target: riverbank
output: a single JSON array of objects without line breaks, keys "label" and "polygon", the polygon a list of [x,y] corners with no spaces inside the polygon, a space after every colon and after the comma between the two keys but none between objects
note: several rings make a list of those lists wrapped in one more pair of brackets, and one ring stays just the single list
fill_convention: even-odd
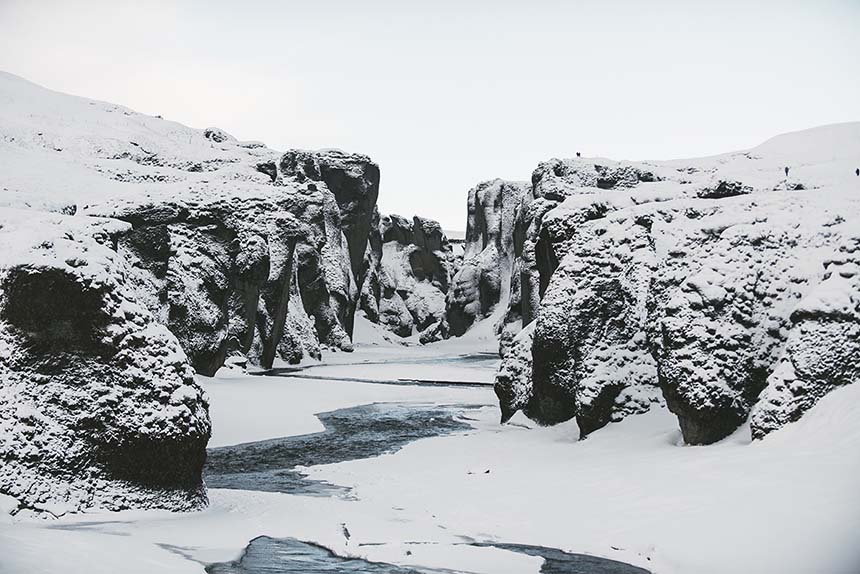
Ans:
[{"label": "riverbank", "polygon": [[[318,414],[373,404],[471,406],[458,419],[469,427],[406,444],[394,453],[299,469],[307,478],[349,490],[349,496],[316,496],[210,488],[210,508],[189,514],[134,511],[65,516],[57,520],[32,520],[20,515],[0,526],[1,572],[49,572],[202,573],[207,564],[237,561],[250,541],[262,536],[312,542],[337,554],[412,568],[491,574],[539,572],[543,559],[491,545],[533,545],[613,559],[659,573],[851,573],[857,562],[860,503],[855,481],[860,472],[860,387],[848,386],[828,395],[800,421],[752,444],[747,426],[719,444],[703,447],[683,447],[674,417],[662,408],[612,424],[581,442],[572,422],[544,429],[520,417],[500,427],[495,396],[489,387],[408,386],[228,374],[203,381],[212,403],[213,448],[324,431]],[[355,360],[361,352],[337,356]]]}]

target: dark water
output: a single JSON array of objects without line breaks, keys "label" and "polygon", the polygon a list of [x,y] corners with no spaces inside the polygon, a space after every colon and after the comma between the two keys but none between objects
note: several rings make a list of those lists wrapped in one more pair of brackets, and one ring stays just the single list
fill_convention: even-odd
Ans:
[{"label": "dark water", "polygon": [[[315,496],[348,495],[348,489],[306,478],[295,468],[367,458],[396,451],[412,441],[472,429],[463,416],[470,410],[481,408],[481,405],[435,405],[382,403],[342,409],[317,415],[326,428],[323,432],[210,449],[204,473],[208,487],[281,492]],[[290,538],[282,539],[260,536],[250,542],[239,560],[207,565],[208,574],[279,574],[283,573],[452,574],[452,570],[418,569],[337,556],[324,547]],[[616,561],[536,546],[494,543],[471,543],[476,546],[490,546],[545,558],[540,572],[547,574],[649,574],[646,570]]]},{"label": "dark water", "polygon": [[460,418],[464,412],[481,406],[459,406],[383,403],[342,409],[317,415],[326,428],[323,432],[209,449],[204,474],[207,485],[212,488],[226,488],[322,496],[347,494],[347,489],[305,477],[295,467],[327,464],[372,457],[396,451],[412,441],[471,429],[470,425]]},{"label": "dark water", "polygon": [[[324,547],[290,538],[279,539],[262,536],[251,541],[241,557],[235,561],[212,564],[205,569],[210,574],[283,574],[290,573],[313,574],[337,573],[398,574],[427,574],[444,572],[449,573],[456,572],[450,570],[416,569],[384,563],[370,562],[362,559],[338,557]],[[546,574],[650,574],[646,570],[616,561],[584,555],[566,553],[556,549],[534,546],[510,544],[473,544],[477,546],[491,546],[535,556],[543,557],[545,561],[540,572]]]},{"label": "dark water", "polygon": [[580,554],[567,553],[557,549],[540,546],[499,543],[475,543],[474,546],[491,547],[507,550],[544,558],[544,563],[539,571],[543,574],[651,574],[647,570],[621,562],[599,557]]},{"label": "dark water", "polygon": [[228,562],[212,564],[206,567],[207,574],[273,574],[290,573],[313,574],[336,573],[398,574],[417,574],[423,571],[381,563],[374,563],[363,560],[338,557],[324,547],[291,539],[278,539],[262,536],[251,541],[239,560]]}]

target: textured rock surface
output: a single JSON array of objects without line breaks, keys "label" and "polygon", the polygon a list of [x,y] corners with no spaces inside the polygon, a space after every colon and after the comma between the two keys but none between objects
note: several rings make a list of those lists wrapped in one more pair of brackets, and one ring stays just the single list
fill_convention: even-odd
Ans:
[{"label": "textured rock surface", "polygon": [[410,220],[395,214],[380,218],[377,233],[372,233],[366,257],[370,270],[362,295],[362,308],[370,320],[379,324],[401,337],[408,337],[417,333],[422,344],[448,337],[445,298],[456,262],[447,239],[438,222],[417,216]]},{"label": "textured rock surface", "polygon": [[293,362],[319,354],[320,345],[351,351],[350,333],[365,269],[364,253],[378,192],[379,170],[367,157],[333,150],[306,152],[293,150],[281,155],[258,142],[241,142],[217,128],[197,130],[111,104],[55,93],[10,75],[0,73],[0,91],[5,101],[0,113],[0,170],[4,174],[0,205],[118,218],[132,223],[133,229],[121,240],[121,248],[135,261],[136,281],[151,288],[146,303],[152,313],[175,332],[200,373],[212,374],[231,353],[246,354],[252,363],[268,366],[277,357]]},{"label": "textured rock surface", "polygon": [[446,300],[447,316],[451,334],[457,336],[464,334],[474,322],[488,316],[509,292],[515,249],[514,245],[515,211],[528,191],[528,185],[520,182],[510,182],[497,179],[481,183],[468,192],[468,215],[463,262],[453,279]]},{"label": "textured rock surface", "polygon": [[609,230],[597,224],[582,229],[550,281],[536,325],[534,346],[533,397],[527,413],[544,422],[560,422],[575,416],[583,436],[613,420],[618,420],[628,414],[645,411],[657,397],[655,365],[649,354],[644,331],[647,318],[646,303],[653,261],[646,229],[632,217],[619,223],[617,228]]},{"label": "textured rock surface", "polygon": [[501,413],[501,422],[505,423],[519,410],[529,415],[533,390],[532,379],[532,351],[535,322],[532,322],[517,333],[508,344],[505,355],[495,379],[494,389],[499,401]]},{"label": "textured rock surface", "polygon": [[[778,137],[748,152],[697,160],[627,164],[582,159],[545,162],[534,172],[531,205],[539,199],[558,203],[551,209],[529,217],[529,206],[522,206],[517,225],[533,224],[514,265],[521,269],[520,293],[547,285],[534,328],[532,378],[508,375],[523,372],[520,348],[504,361],[496,384],[503,411],[508,417],[519,408],[540,422],[551,423],[576,417],[583,435],[632,413],[642,412],[663,396],[689,444],[711,443],[725,437],[750,418],[753,436],[759,437],[797,418],[831,388],[857,380],[857,314],[860,292],[855,273],[860,199],[851,189],[849,162],[860,141],[857,124],[847,124]],[[509,317],[527,324],[524,298],[513,286]],[[800,153],[805,163],[788,182],[782,166],[800,163]]]},{"label": "textured rock surface", "polygon": [[[379,190],[380,173],[377,165],[364,155],[346,153],[339,150],[324,150],[312,152],[300,150],[289,150],[281,157],[279,166],[282,177],[292,177],[301,183],[306,181],[321,182],[333,193],[339,209],[340,219],[339,224],[331,226],[339,228],[345,238],[351,274],[348,278],[348,284],[345,288],[346,302],[335,301],[336,306],[344,308],[338,310],[338,315],[349,336],[352,336],[354,317],[361,289],[367,270],[365,263],[365,253],[374,220],[375,208]],[[339,238],[331,238],[330,243],[336,243]]]},{"label": "textured rock surface", "polygon": [[288,202],[261,198],[221,198],[208,202],[204,196],[197,202],[191,194],[182,201],[167,201],[148,205],[130,204],[104,205],[86,210],[130,222],[133,228],[119,239],[120,250],[135,264],[135,278],[143,292],[150,294],[147,301],[151,310],[176,335],[197,371],[211,377],[230,355],[243,355],[254,363],[269,368],[276,357],[288,360],[304,355],[301,340],[287,321],[291,294],[296,297],[294,258],[296,242],[309,236],[310,231],[290,214]]},{"label": "textured rock surface", "polygon": [[828,262],[823,281],[812,289],[789,316],[790,325],[785,346],[767,382],[767,386],[752,411],[751,424],[753,437],[759,438],[787,423],[795,421],[824,395],[835,387],[860,380],[860,232],[854,230],[839,247],[838,254]]},{"label": "textured rock surface", "polygon": [[197,508],[207,503],[201,475],[210,428],[207,401],[176,338],[155,319],[139,299],[131,265],[117,250],[117,243],[130,226],[120,222],[0,208],[0,339],[0,477],[0,492],[17,498],[21,507],[58,514],[93,507],[116,509],[139,507],[179,510]]},{"label": "textured rock surface", "polygon": [[[746,420],[765,387],[769,390],[758,419],[752,424],[756,437],[797,417],[833,386],[856,380],[856,367],[846,366],[858,358],[856,341],[858,290],[856,281],[833,269],[841,242],[860,230],[855,203],[822,205],[819,199],[805,194],[793,197],[775,197],[755,202],[735,201],[731,211],[721,209],[673,226],[670,252],[663,259],[652,293],[655,315],[653,339],[660,380],[670,410],[677,415],[686,441],[692,443],[710,443],[725,437]],[[828,281],[842,282],[843,300],[839,303],[842,314],[835,315],[825,302],[833,290]],[[817,368],[802,359],[814,346],[820,359]],[[846,252],[842,257],[848,271],[855,265],[853,256]],[[796,381],[787,366],[796,361],[800,368]],[[799,226],[794,213],[804,213],[804,224]],[[839,213],[844,209],[854,217],[846,221]]]}]

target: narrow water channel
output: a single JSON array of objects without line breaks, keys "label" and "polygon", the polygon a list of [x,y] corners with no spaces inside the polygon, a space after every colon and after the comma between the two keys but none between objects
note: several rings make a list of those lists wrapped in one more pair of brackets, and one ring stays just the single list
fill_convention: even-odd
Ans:
[{"label": "narrow water channel", "polygon": [[[304,467],[368,458],[396,451],[416,440],[471,430],[467,421],[468,413],[484,405],[449,405],[402,403],[375,403],[317,414],[326,429],[321,432],[210,449],[204,473],[209,488],[221,488],[278,492],[297,495],[349,497],[350,493],[347,488],[310,479],[301,472]],[[343,573],[394,574],[453,574],[454,570],[436,570],[370,562],[361,559],[340,557],[323,547],[291,538],[281,539],[261,536],[251,540],[238,560],[207,565],[208,574]],[[494,547],[544,558],[541,573],[550,574],[649,574],[646,570],[620,562],[538,546],[494,543],[473,543],[474,546]]]},{"label": "narrow water channel", "polygon": [[[346,558],[337,556],[324,547],[290,538],[281,539],[262,536],[251,541],[240,558],[233,561],[212,564],[206,567],[207,574],[328,574],[332,573],[403,574],[452,574],[457,571],[409,567],[385,563],[371,562],[357,558]],[[538,546],[509,544],[474,544],[475,546],[492,547],[542,557],[544,561],[540,569],[541,574],[650,574],[647,570],[617,561],[587,555],[568,553],[555,549]]]},{"label": "narrow water channel", "polygon": [[342,409],[317,415],[326,428],[322,432],[209,449],[204,474],[207,485],[211,488],[224,488],[322,496],[348,494],[346,489],[308,478],[297,468],[367,458],[396,451],[414,440],[470,430],[470,425],[460,417],[468,411],[482,406],[454,406],[399,403],[379,403]]}]

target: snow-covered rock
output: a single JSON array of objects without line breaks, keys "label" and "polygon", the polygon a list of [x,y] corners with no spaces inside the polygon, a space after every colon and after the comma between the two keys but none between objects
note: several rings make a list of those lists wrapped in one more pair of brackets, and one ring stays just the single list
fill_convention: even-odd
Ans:
[{"label": "snow-covered rock", "polygon": [[114,201],[87,208],[85,213],[96,213],[129,222],[133,227],[119,238],[119,248],[134,264],[135,278],[152,312],[177,336],[197,372],[212,376],[231,355],[243,355],[259,366],[270,367],[276,356],[286,359],[304,354],[287,321],[290,297],[299,297],[294,276],[294,253],[297,241],[309,237],[308,226],[299,223],[290,212],[291,204],[273,197],[207,197],[205,193],[191,191],[180,199],[146,203]]},{"label": "snow-covered rock", "polygon": [[468,193],[468,215],[463,262],[453,279],[446,299],[447,317],[452,336],[461,336],[477,321],[490,315],[494,308],[509,294],[512,269],[515,252],[514,243],[515,211],[530,188],[524,182],[511,182],[498,179],[480,183]]},{"label": "snow-covered rock", "polygon": [[749,417],[756,438],[797,418],[831,388],[857,380],[860,286],[856,278],[857,253],[856,238],[860,233],[860,183],[852,169],[860,148],[860,124],[841,124],[779,137],[749,151],[703,159],[635,164],[581,158],[541,163],[533,178],[531,202],[548,199],[558,205],[524,223],[540,222],[526,237],[537,237],[530,253],[524,247],[516,263],[520,270],[520,293],[546,285],[534,328],[531,389],[522,389],[524,378],[500,376],[507,371],[522,371],[520,352],[503,362],[496,389],[507,415],[520,409],[541,422],[552,423],[576,417],[583,435],[661,400],[658,384],[688,443],[710,443],[724,438]]},{"label": "snow-covered rock", "polygon": [[514,336],[507,346],[505,355],[495,379],[494,389],[498,398],[501,412],[501,422],[506,423],[519,411],[528,412],[532,396],[532,352],[535,322],[531,322]]},{"label": "snow-covered rock", "polygon": [[267,368],[278,357],[295,363],[304,356],[319,356],[319,345],[350,351],[353,319],[365,272],[364,253],[378,191],[379,168],[365,156],[332,150],[276,152],[259,143],[238,141],[218,128],[199,130],[109,104],[53,92],[6,73],[0,74],[0,168],[3,175],[0,205],[121,219],[133,225],[120,242],[121,250],[134,261],[135,281],[150,294],[144,299],[151,312],[177,335],[199,373],[213,374],[231,354],[244,354],[253,362]]},{"label": "snow-covered rock", "polygon": [[420,342],[427,343],[448,337],[445,300],[455,268],[456,261],[449,243],[438,222],[417,216],[410,220],[395,214],[379,217],[378,228],[371,236],[366,259],[370,270],[362,294],[362,308],[369,319],[401,337],[409,337],[418,332]]},{"label": "snow-covered rock", "polygon": [[336,244],[342,239],[336,236],[338,229],[345,240],[350,273],[344,289],[347,302],[341,302],[337,296],[332,298],[332,304],[348,335],[352,337],[354,317],[361,289],[367,270],[364,259],[369,235],[374,223],[375,208],[378,196],[380,176],[379,167],[365,155],[345,153],[339,150],[323,150],[319,151],[289,150],[280,159],[279,174],[282,178],[291,177],[303,184],[306,180],[323,183],[334,196],[338,207],[339,221],[329,221],[327,227],[335,236],[329,238],[328,246]]},{"label": "snow-covered rock", "polygon": [[176,337],[150,313],[140,295],[132,265],[117,246],[131,226],[121,221],[0,208],[0,365],[0,493],[16,498],[22,508],[59,514],[94,507],[113,509],[141,507],[177,510],[197,508],[206,504],[206,494],[201,475],[210,428],[208,402]]}]

